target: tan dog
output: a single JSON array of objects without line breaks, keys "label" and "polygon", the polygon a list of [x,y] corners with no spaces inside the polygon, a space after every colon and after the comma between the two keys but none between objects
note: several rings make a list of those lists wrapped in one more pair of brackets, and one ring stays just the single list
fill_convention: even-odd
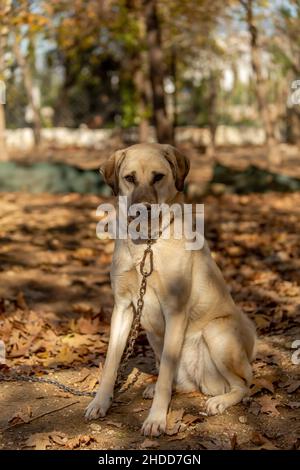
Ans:
[{"label": "tan dog", "polygon": [[[186,251],[184,239],[178,240],[171,237],[167,240],[160,238],[153,244],[154,262],[154,272],[149,278],[141,322],[159,364],[159,373],[157,383],[146,388],[143,397],[154,398],[149,414],[143,425],[142,432],[146,435],[156,436],[165,431],[167,414],[173,388],[182,391],[200,390],[205,394],[213,396],[207,402],[207,410],[209,414],[221,413],[230,406],[238,403],[247,395],[252,376],[250,363],[254,356],[256,335],[253,324],[235,305],[220,271],[212,258],[206,242],[201,250]],[[113,189],[115,194],[127,195],[130,203],[183,203],[182,192],[185,178],[189,170],[188,160],[170,145],[148,144],[138,144],[117,152],[108,159],[103,168],[104,179]],[[130,330],[133,318],[132,304],[136,305],[141,279],[139,268],[146,244],[127,239],[116,241],[111,271],[111,277],[115,303],[112,316],[110,341],[101,383],[95,397],[86,410],[86,418],[93,419],[105,415],[111,403],[117,372]]]}]

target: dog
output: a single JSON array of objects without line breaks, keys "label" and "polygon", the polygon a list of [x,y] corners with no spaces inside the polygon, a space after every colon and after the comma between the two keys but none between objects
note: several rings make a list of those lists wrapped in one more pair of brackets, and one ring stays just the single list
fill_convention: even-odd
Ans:
[{"label": "dog", "polygon": [[[253,323],[234,303],[223,277],[211,255],[206,240],[200,250],[185,250],[185,239],[175,239],[172,235],[169,239],[157,238],[152,246],[154,263],[154,269],[148,281],[141,321],[149,342],[154,351],[159,370],[157,382],[148,386],[144,392],[144,398],[153,398],[149,414],[142,426],[142,433],[147,436],[157,436],[165,432],[168,410],[173,390],[185,392],[199,391],[212,397],[207,400],[207,414],[212,415],[224,412],[227,408],[240,402],[248,393],[252,378],[251,362],[255,355],[256,334]],[[127,196],[129,204],[183,204],[184,181],[189,171],[189,160],[175,148],[167,144],[137,144],[115,152],[104,164],[102,171],[106,183],[111,186],[115,195]],[[116,240],[111,270],[111,280],[115,303],[112,315],[109,345],[101,382],[95,397],[86,410],[86,420],[105,416],[112,401],[117,372],[133,320],[133,307],[137,301],[141,279],[139,268],[146,246],[146,240],[138,243],[129,238]]]}]

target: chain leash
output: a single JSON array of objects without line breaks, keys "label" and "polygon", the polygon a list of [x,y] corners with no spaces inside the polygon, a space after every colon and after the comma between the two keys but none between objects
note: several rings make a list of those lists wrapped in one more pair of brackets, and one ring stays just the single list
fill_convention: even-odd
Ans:
[{"label": "chain leash", "polygon": [[[134,317],[128,342],[122,359],[121,364],[115,386],[115,389],[119,389],[118,391],[123,393],[132,385],[136,382],[140,374],[136,374],[133,380],[126,387],[126,383],[122,388],[126,367],[130,358],[133,354],[136,341],[138,337],[141,325],[141,318],[144,305],[144,297],[146,292],[147,286],[147,278],[152,274],[153,270],[153,252],[152,248],[153,240],[149,239],[147,241],[147,248],[145,249],[143,257],[140,266],[140,271],[142,278],[140,287],[139,292],[139,296],[137,300],[137,309],[133,305],[134,313]],[[149,264],[148,271],[145,267],[147,260],[149,257]]]},{"label": "chain leash", "polygon": [[[148,238],[147,245],[140,266],[140,271],[142,278],[137,301],[137,309],[133,305],[134,312],[134,316],[129,337],[125,351],[122,358],[121,365],[119,369],[115,385],[115,390],[119,393],[124,393],[132,385],[136,382],[140,374],[141,373],[136,374],[131,382],[123,385],[124,379],[124,375],[128,362],[134,351],[134,347],[140,331],[141,323],[141,318],[144,305],[144,298],[147,287],[147,278],[153,273],[153,254],[152,245],[155,241]],[[63,384],[56,380],[40,377],[21,375],[14,373],[7,375],[0,372],[0,381],[9,382],[19,382],[40,383],[52,385],[67,393],[77,396],[94,397],[96,392],[81,391]],[[149,259],[149,263],[148,270],[146,266],[148,257]]]}]

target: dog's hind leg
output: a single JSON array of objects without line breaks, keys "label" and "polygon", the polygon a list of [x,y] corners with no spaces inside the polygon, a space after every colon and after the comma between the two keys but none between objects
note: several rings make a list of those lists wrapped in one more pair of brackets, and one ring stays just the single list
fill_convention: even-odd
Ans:
[{"label": "dog's hind leg", "polygon": [[212,415],[221,413],[229,407],[239,403],[244,397],[248,395],[252,377],[252,370],[245,347],[243,343],[242,336],[237,323],[230,318],[221,318],[213,321],[205,328],[204,335],[210,354],[211,358],[220,374],[220,381],[226,381],[229,386],[229,391],[210,398],[207,402],[207,412]]}]

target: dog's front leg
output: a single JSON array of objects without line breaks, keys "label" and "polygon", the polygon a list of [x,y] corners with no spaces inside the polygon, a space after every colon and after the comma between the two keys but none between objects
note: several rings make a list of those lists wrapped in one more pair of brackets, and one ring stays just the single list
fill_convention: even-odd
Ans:
[{"label": "dog's front leg", "polygon": [[99,388],[94,399],[92,401],[87,408],[85,415],[86,419],[94,419],[105,416],[108,409],[112,402],[114,387],[121,358],[124,350],[133,320],[133,310],[131,305],[126,299],[122,299],[115,304],[112,316],[110,337],[107,355]]},{"label": "dog's front leg", "polygon": [[153,402],[149,414],[142,427],[142,434],[149,436],[157,436],[164,432],[166,428],[166,422],[168,409],[171,398],[174,378],[180,356],[186,328],[186,316],[185,312],[173,312],[166,316],[166,325],[163,350],[160,366],[158,379],[155,388],[155,392]]}]

